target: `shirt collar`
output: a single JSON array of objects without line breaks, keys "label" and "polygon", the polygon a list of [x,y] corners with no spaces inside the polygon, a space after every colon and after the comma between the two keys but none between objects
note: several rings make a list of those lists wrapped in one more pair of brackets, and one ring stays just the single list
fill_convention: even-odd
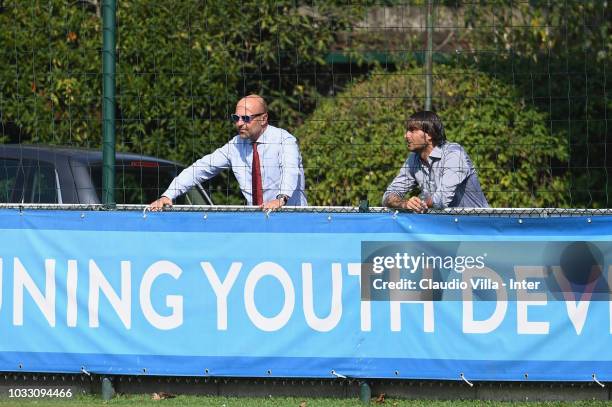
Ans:
[{"label": "shirt collar", "polygon": [[266,144],[267,138],[267,134],[270,128],[270,125],[268,124],[263,132],[256,141],[257,144]]},{"label": "shirt collar", "polygon": [[440,146],[435,146],[429,155],[428,159],[440,159],[442,156],[442,146],[444,145],[438,145]]},{"label": "shirt collar", "polygon": [[[267,138],[267,134],[270,127],[270,125],[268,124],[263,132],[254,143],[258,144],[258,145],[265,144],[266,144]],[[252,144],[253,142],[249,141],[251,140],[245,140],[249,143],[247,144]]]}]

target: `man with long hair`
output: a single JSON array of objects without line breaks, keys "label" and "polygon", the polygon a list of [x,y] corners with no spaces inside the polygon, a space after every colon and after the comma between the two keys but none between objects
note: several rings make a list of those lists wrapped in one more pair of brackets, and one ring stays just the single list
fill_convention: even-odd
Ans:
[{"label": "man with long hair", "polygon": [[[398,174],[388,187],[383,197],[383,205],[392,208],[407,209],[420,213],[425,212],[430,208],[441,209],[449,207],[466,207],[477,208],[488,207],[487,201],[483,193],[474,167],[470,158],[461,145],[455,143],[447,142],[441,120],[433,111],[421,111],[412,115],[407,122],[405,137],[410,154]],[[421,196],[403,197],[408,193],[417,188],[421,189]]]}]

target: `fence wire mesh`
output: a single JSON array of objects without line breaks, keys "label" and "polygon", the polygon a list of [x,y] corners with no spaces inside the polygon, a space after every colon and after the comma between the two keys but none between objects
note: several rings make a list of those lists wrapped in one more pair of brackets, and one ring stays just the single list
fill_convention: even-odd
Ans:
[{"label": "fence wire mesh", "polygon": [[[381,204],[382,194],[409,155],[403,138],[406,117],[424,107],[426,97],[427,0],[393,1],[186,0],[182,1],[134,0],[117,3],[117,96],[116,123],[118,151],[135,153],[119,163],[116,173],[117,204],[146,204],[160,195],[181,168],[222,146],[236,134],[228,118],[241,95],[260,93],[268,102],[271,124],[285,129],[299,139],[306,177],[306,192],[310,206],[355,208],[366,199],[372,207]],[[612,45],[609,2],[594,0],[537,1],[499,0],[490,2],[433,0],[433,106],[445,124],[448,140],[462,144],[476,166],[485,196],[494,208],[609,208],[611,183],[608,126],[611,105],[607,77]],[[84,152],[68,154],[40,149],[25,153],[29,144],[101,149],[102,0],[62,1],[0,1],[0,143],[0,203],[100,204],[101,157]],[[217,205],[242,205],[246,202],[230,169],[203,185]],[[205,204],[202,194],[195,193],[178,203]],[[7,144],[18,144],[17,152],[10,153]],[[166,160],[163,166],[148,156]]]}]

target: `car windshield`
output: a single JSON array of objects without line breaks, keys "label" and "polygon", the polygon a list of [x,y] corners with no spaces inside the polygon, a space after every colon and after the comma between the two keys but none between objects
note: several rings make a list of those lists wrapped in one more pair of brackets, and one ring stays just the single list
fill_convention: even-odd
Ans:
[{"label": "car windshield", "polygon": [[[148,204],[161,196],[173,179],[182,168],[175,165],[150,161],[117,161],[116,166],[115,189],[115,200],[117,204]],[[182,204],[203,205],[207,204],[201,192],[196,188],[192,188],[188,193],[176,199],[176,204]],[[91,165],[91,174],[98,196],[102,202],[102,164]]]}]

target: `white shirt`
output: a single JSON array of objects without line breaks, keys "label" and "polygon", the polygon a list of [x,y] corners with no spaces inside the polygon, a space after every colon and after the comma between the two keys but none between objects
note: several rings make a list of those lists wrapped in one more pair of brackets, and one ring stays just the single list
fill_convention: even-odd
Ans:
[{"label": "white shirt", "polygon": [[[307,205],[305,190],[305,180],[301,157],[296,138],[284,129],[268,125],[263,133],[256,142],[260,161],[264,203],[276,199],[277,195],[282,194],[289,196],[287,205],[298,206]],[[249,205],[252,205],[252,166],[253,148],[250,139],[243,139],[237,134],[228,143],[200,159],[184,170],[173,180],[168,188],[162,195],[174,199],[187,191],[198,183],[211,179],[225,169],[231,168]]]}]

